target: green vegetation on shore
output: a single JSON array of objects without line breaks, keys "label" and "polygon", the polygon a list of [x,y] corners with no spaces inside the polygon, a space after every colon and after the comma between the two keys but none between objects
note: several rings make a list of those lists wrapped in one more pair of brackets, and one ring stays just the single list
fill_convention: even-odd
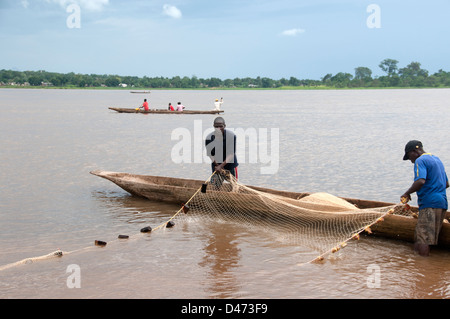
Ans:
[{"label": "green vegetation on shore", "polygon": [[214,77],[210,78],[184,77],[176,76],[171,78],[165,77],[147,77],[87,74],[76,74],[72,72],[66,74],[43,71],[26,71],[0,70],[0,87],[69,88],[110,89],[123,88],[136,90],[141,89],[277,89],[322,89],[355,88],[429,88],[450,87],[450,73],[442,70],[430,75],[428,71],[421,68],[420,62],[412,62],[403,68],[398,68],[398,60],[386,59],[379,63],[380,69],[387,74],[377,77],[372,77],[372,70],[366,67],[358,67],[354,69],[354,75],[342,72],[335,74],[327,74],[319,80],[313,80],[307,79],[301,80],[295,77],[285,78],[275,80],[265,77],[249,78],[221,79]]}]

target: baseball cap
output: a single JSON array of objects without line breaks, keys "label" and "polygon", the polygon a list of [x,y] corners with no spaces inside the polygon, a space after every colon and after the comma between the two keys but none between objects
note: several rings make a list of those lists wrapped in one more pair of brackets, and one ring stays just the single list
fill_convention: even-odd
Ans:
[{"label": "baseball cap", "polygon": [[417,140],[412,140],[408,142],[405,147],[405,154],[403,158],[403,160],[408,160],[408,152],[409,152],[416,149],[422,148],[423,146],[421,142]]}]

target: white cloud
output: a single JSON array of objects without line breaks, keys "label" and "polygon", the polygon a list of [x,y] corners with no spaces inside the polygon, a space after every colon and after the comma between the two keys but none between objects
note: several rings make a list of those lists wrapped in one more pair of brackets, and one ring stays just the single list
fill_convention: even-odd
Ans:
[{"label": "white cloud", "polygon": [[286,30],[281,33],[281,35],[286,36],[298,36],[296,35],[306,32],[304,31],[306,30],[302,29],[295,28],[293,29]]},{"label": "white cloud", "polygon": [[22,0],[24,1],[21,1],[22,6],[26,9],[28,8],[29,4],[30,3],[26,0]]},{"label": "white cloud", "polygon": [[102,11],[104,7],[105,6],[109,4],[109,0],[45,0],[47,1],[45,2],[58,4],[64,8],[65,8],[71,4],[76,4],[80,6],[80,8],[85,9],[89,11]]},{"label": "white cloud", "polygon": [[176,7],[171,5],[165,4],[163,7],[163,13],[168,16],[173,18],[178,19],[182,17],[182,14],[180,10]]},{"label": "white cloud", "polygon": [[80,7],[84,8],[90,11],[99,11],[103,10],[103,7],[109,4],[109,0],[79,0]]}]

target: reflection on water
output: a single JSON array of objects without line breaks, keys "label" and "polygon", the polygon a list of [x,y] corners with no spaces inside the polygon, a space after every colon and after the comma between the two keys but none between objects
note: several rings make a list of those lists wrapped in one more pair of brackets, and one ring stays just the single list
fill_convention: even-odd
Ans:
[{"label": "reflection on water", "polygon": [[235,277],[233,268],[239,267],[240,255],[241,252],[238,243],[238,236],[233,230],[229,231],[229,227],[225,224],[219,223],[209,225],[205,225],[209,230],[203,235],[205,240],[204,256],[198,266],[207,268],[208,293],[210,298],[231,298],[237,294],[240,288],[239,283]]},{"label": "reflection on water", "polygon": [[[358,242],[353,242],[322,264],[298,265],[311,256],[309,251],[283,240],[283,234],[263,231],[231,222],[205,222],[201,224],[188,218],[177,220],[174,228],[163,228],[147,234],[139,233],[143,226],[155,227],[167,221],[180,207],[171,204],[157,203],[131,196],[110,182],[91,175],[89,171],[99,169],[153,175],[206,179],[210,173],[210,166],[204,163],[173,163],[170,156],[173,145],[170,132],[178,128],[193,128],[193,121],[201,121],[204,130],[210,127],[215,116],[143,116],[110,112],[107,107],[136,105],[135,97],[127,91],[47,90],[1,90],[0,103],[1,164],[0,175],[0,266],[27,258],[45,255],[57,249],[74,253],[58,258],[23,265],[0,272],[0,298],[356,298],[450,298],[450,254],[448,250],[433,250],[431,258],[416,256],[410,243],[364,237]],[[450,168],[450,148],[447,142],[450,90],[281,91],[154,91],[151,98],[154,105],[166,105],[169,100],[183,100],[184,104],[208,107],[217,96],[226,96],[225,115],[227,126],[234,128],[280,128],[280,168],[276,175],[260,175],[261,163],[251,164],[241,159],[240,178],[244,184],[301,192],[324,191],[340,196],[395,202],[412,180],[412,165],[401,160],[405,142],[412,138],[421,139],[429,152],[436,153]],[[82,277],[81,289],[68,289],[66,267],[72,264],[80,265]],[[371,269],[379,269],[379,286],[370,288]],[[432,125],[416,127],[417,117]],[[104,247],[94,246],[95,239],[109,243]],[[118,234],[132,235],[129,240],[118,240]],[[23,104],[32,106],[23,113]]]},{"label": "reflection on water", "polygon": [[174,204],[150,201],[140,197],[124,194],[123,192],[109,191],[93,191],[92,195],[105,210],[109,211],[111,218],[118,220],[116,221],[132,224],[153,222],[160,219],[164,222],[174,215],[180,208],[180,207]]}]

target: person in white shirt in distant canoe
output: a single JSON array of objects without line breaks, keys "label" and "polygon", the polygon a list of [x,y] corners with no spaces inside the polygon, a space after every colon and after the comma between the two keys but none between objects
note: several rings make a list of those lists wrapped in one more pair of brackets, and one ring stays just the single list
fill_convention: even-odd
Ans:
[{"label": "person in white shirt in distant canoe", "polygon": [[223,99],[222,97],[220,101],[217,99],[216,99],[214,104],[215,108],[216,111],[220,111],[221,106],[223,103]]},{"label": "person in white shirt in distant canoe", "polygon": [[180,103],[182,102],[178,102],[177,105],[177,111],[184,111],[182,110],[186,108]]}]

